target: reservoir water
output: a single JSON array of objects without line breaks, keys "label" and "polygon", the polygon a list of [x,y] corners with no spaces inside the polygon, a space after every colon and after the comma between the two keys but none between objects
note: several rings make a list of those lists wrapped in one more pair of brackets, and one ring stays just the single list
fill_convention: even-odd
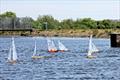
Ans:
[{"label": "reservoir water", "polygon": [[9,54],[9,49],[11,45],[11,38],[4,38],[0,37],[0,80],[120,80],[120,48],[111,48],[110,45],[110,40],[108,39],[97,38],[93,38],[93,41],[100,51],[101,52],[95,53],[96,58],[90,59],[86,58],[88,47],[89,38],[75,38],[57,37],[59,38],[52,37],[52,38],[55,42],[56,46],[58,46],[57,41],[59,40],[71,51],[66,52],[48,53],[47,50],[47,45],[46,38],[42,37],[36,37],[37,47],[37,55],[44,56],[51,56],[53,57],[49,57],[40,59],[33,60],[31,57],[33,53],[34,49],[34,38],[30,37],[16,37],[15,40],[15,44],[17,52],[18,58],[18,62],[15,64],[11,64],[7,62],[8,52]]}]

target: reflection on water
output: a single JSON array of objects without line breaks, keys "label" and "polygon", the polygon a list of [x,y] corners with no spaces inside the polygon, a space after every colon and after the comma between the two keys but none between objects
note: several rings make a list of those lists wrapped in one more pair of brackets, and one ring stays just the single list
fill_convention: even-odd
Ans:
[{"label": "reflection on water", "polygon": [[60,52],[53,54],[47,52],[47,46],[46,39],[41,37],[36,39],[37,41],[37,55],[44,56],[49,56],[47,57],[42,59],[32,60],[31,57],[33,53],[34,45],[34,39],[30,37],[17,37],[16,39],[15,37],[15,42],[19,60],[17,64],[11,64],[7,63],[7,57],[9,52],[9,48],[11,44],[11,39],[9,38],[0,38],[0,80],[120,80],[120,49],[118,48],[110,48],[109,43],[110,43],[108,39],[93,39],[93,41],[100,50],[100,52],[95,54],[97,57],[93,59],[87,59],[86,57],[88,46],[88,38],[53,38],[57,47],[57,40],[61,40],[70,51],[66,52]]}]

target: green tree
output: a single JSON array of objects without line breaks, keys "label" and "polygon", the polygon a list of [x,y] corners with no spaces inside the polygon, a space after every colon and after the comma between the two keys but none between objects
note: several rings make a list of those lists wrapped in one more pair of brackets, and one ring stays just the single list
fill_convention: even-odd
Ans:
[{"label": "green tree", "polygon": [[102,21],[97,21],[97,29],[105,29],[105,26]]},{"label": "green tree", "polygon": [[117,21],[115,24],[115,28],[119,28],[120,30],[120,21]]},{"label": "green tree", "polygon": [[75,23],[75,27],[81,29],[81,28],[84,29],[96,29],[97,28],[97,24],[95,20],[93,20],[90,18],[85,18],[83,19],[77,19]]},{"label": "green tree", "polygon": [[0,17],[6,18],[5,17],[15,18],[16,16],[17,15],[13,12],[8,11],[2,14],[0,14]]},{"label": "green tree", "polygon": [[105,27],[106,29],[110,29],[114,26],[112,24],[114,23],[110,20],[103,20],[102,23]]},{"label": "green tree", "polygon": [[53,17],[49,15],[45,15],[43,16],[39,16],[37,20],[37,23],[41,23],[42,25],[41,26],[44,31],[45,29],[45,22],[47,22],[48,29],[58,29],[59,27],[59,21],[53,18]]},{"label": "green tree", "polygon": [[42,24],[38,21],[34,21],[32,22],[33,28],[42,30]]},{"label": "green tree", "polygon": [[61,24],[61,28],[64,29],[74,29],[74,21],[71,19],[65,19],[67,20],[63,20],[60,24]]}]

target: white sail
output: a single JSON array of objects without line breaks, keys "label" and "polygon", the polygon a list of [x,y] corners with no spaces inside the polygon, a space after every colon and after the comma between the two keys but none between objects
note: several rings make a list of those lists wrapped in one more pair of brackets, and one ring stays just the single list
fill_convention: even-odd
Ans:
[{"label": "white sail", "polygon": [[67,51],[68,49],[59,41],[58,40],[59,50],[62,50]]},{"label": "white sail", "polygon": [[57,50],[57,49],[53,41],[50,41],[53,43],[51,44],[53,49],[56,50]]},{"label": "white sail", "polygon": [[13,56],[13,60],[17,60],[17,55],[15,45],[14,38],[12,38],[12,44]]},{"label": "white sail", "polygon": [[94,44],[93,42],[92,44],[92,35],[90,36],[89,45],[88,56],[91,56],[93,54],[91,53],[98,52],[99,51],[95,45]]},{"label": "white sail", "polygon": [[52,40],[48,39],[47,40],[48,46],[48,50],[53,50],[51,49],[57,50],[57,48],[55,46],[54,42]]},{"label": "white sail", "polygon": [[36,41],[35,39],[35,43],[34,46],[35,44],[34,48],[34,52],[32,56],[33,59],[43,58],[43,56],[39,56],[35,55],[37,54],[37,46]]},{"label": "white sail", "polygon": [[11,61],[12,57],[12,55],[11,52],[12,54],[11,50],[12,52],[11,48],[11,46],[9,50],[8,61]]},{"label": "white sail", "polygon": [[37,55],[36,54],[36,42],[35,40],[35,44],[33,56]]},{"label": "white sail", "polygon": [[17,55],[15,45],[14,38],[12,38],[12,44],[10,48],[8,57],[8,61],[13,62],[11,61],[16,61],[17,59]]},{"label": "white sail", "polygon": [[92,43],[92,52],[98,52],[99,51],[97,47]]},{"label": "white sail", "polygon": [[92,44],[91,46],[92,40],[92,36],[90,36],[89,43],[89,45],[88,56],[91,56],[92,52]]}]

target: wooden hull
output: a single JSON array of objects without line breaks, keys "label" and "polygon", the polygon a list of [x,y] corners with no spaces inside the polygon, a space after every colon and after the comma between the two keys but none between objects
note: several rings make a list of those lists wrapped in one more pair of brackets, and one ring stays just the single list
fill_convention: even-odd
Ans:
[{"label": "wooden hull", "polygon": [[32,59],[37,59],[44,58],[44,56],[32,56]]},{"label": "wooden hull", "polygon": [[7,61],[12,64],[16,64],[17,62],[17,60],[9,60],[11,61]]},{"label": "wooden hull", "polygon": [[51,56],[32,56],[32,59],[37,59],[48,58],[52,58],[56,56],[53,55]]}]

